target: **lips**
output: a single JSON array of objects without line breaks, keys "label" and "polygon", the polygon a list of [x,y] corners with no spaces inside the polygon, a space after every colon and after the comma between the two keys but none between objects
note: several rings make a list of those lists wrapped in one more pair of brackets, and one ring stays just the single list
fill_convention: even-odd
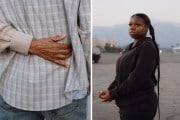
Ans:
[{"label": "lips", "polygon": [[133,38],[137,38],[138,37],[137,33],[133,32],[129,32],[129,35]]},{"label": "lips", "polygon": [[133,32],[129,32],[130,35],[135,35],[137,33]]}]

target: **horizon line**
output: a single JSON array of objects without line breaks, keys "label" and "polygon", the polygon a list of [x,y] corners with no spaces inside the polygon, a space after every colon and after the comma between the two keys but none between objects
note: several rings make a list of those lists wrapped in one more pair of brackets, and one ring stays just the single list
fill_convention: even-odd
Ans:
[{"label": "horizon line", "polygon": [[[171,24],[180,25],[180,22],[170,21],[165,21],[154,19],[150,20],[153,22],[151,23],[167,23]],[[92,22],[92,27],[111,27],[121,25],[128,24],[128,22],[121,22],[123,23],[109,25],[93,25],[93,24]]]}]

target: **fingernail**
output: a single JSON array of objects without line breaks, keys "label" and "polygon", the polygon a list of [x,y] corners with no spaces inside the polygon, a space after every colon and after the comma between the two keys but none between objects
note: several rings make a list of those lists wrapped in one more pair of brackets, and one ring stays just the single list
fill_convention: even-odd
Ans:
[{"label": "fingernail", "polygon": [[69,65],[65,65],[66,68],[69,68]]},{"label": "fingernail", "polygon": [[66,37],[66,34],[63,34],[62,37]]}]

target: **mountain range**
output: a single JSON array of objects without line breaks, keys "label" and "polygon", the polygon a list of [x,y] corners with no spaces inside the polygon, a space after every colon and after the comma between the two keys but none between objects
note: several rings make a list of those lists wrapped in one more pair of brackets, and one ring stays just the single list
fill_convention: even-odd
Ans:
[{"label": "mountain range", "polygon": [[[155,22],[153,25],[155,30],[155,34],[157,43],[158,43],[160,48],[171,48],[172,46],[176,46],[180,45],[180,24],[175,23],[163,22]],[[128,32],[128,23],[124,23],[126,24],[121,24],[108,27],[100,26],[94,26],[93,29],[93,37],[103,40],[113,40],[120,46],[124,46],[131,42],[132,42],[132,38],[129,37]]]}]

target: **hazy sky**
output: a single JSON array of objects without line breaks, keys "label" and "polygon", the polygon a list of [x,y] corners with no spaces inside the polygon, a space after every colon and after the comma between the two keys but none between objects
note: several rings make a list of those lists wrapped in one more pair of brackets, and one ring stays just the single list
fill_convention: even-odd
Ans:
[{"label": "hazy sky", "polygon": [[92,0],[93,24],[93,26],[109,26],[124,23],[128,22],[131,15],[135,13],[142,12],[147,14],[148,16],[154,20],[156,20],[168,22],[173,22],[180,23],[180,0]]}]

